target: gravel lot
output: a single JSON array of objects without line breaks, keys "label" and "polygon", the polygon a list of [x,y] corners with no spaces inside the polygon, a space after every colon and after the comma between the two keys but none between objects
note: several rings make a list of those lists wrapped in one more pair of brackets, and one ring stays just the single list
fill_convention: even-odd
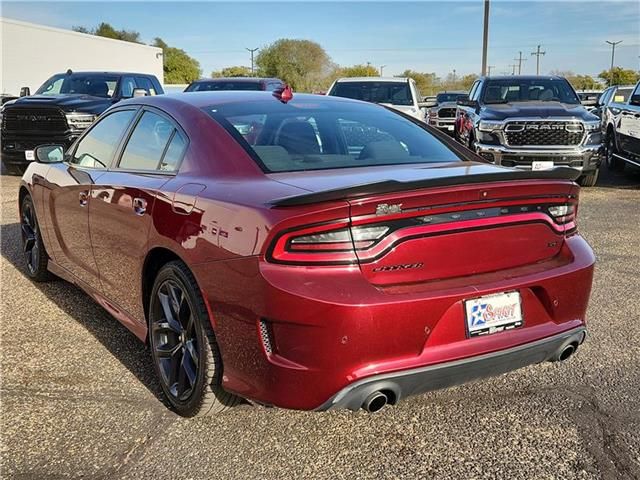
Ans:
[{"label": "gravel lot", "polygon": [[358,412],[306,413],[242,405],[215,419],[184,420],[168,412],[160,401],[147,350],[130,333],[79,290],[61,281],[37,285],[25,277],[20,251],[16,201],[19,178],[1,176],[1,363],[1,478],[185,478],[230,479],[501,478],[595,478],[640,479],[640,269],[640,173],[604,178],[601,187],[583,190],[579,221],[581,230],[599,256],[589,315],[589,338],[578,354],[567,362],[539,365],[486,381],[414,397],[374,415]]}]

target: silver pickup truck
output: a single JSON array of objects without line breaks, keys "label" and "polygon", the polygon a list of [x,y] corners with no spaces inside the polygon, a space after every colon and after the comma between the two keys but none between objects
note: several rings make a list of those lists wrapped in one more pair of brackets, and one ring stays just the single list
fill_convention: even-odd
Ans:
[{"label": "silver pickup truck", "polygon": [[638,82],[626,101],[622,98],[613,97],[606,107],[606,111],[602,112],[602,127],[606,143],[606,162],[608,169],[622,171],[627,163],[640,167],[640,82]]}]

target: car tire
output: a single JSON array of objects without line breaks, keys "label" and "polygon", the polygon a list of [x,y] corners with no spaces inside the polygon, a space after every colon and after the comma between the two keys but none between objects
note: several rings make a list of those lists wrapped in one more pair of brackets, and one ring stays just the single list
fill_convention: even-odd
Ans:
[{"label": "car tire", "polygon": [[596,185],[599,175],[599,170],[596,170],[586,175],[582,175],[578,180],[579,185],[583,186],[584,187],[592,187]]},{"label": "car tire", "polygon": [[31,196],[27,194],[22,200],[20,207],[20,221],[22,244],[22,250],[27,269],[27,273],[30,278],[37,282],[44,282],[51,279],[52,275],[48,270],[48,262],[49,258],[43,242],[40,228],[38,223],[35,208]]},{"label": "car tire", "polygon": [[149,341],[154,367],[165,397],[171,409],[183,417],[215,415],[239,403],[240,398],[224,390],[221,385],[223,368],[221,356],[202,295],[193,275],[182,261],[171,261],[161,268],[154,281],[149,307]]},{"label": "car tire", "polygon": [[606,151],[605,161],[608,170],[613,171],[623,171],[626,163],[614,155],[617,153],[617,148],[615,140],[615,135],[610,131],[607,136]]}]

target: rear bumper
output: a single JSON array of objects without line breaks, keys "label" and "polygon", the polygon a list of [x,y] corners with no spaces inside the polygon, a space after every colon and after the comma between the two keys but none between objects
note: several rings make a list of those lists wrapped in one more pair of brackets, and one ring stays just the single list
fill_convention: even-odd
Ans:
[{"label": "rear bumper", "polygon": [[[263,404],[302,410],[356,406],[361,394],[381,379],[396,378],[399,397],[476,378],[482,369],[489,368],[492,374],[502,373],[506,361],[515,368],[548,359],[556,343],[527,350],[518,349],[569,332],[584,330],[586,311],[591,288],[595,258],[586,241],[577,235],[565,239],[561,253],[547,261],[500,271],[417,284],[377,287],[367,281],[357,266],[312,268],[267,263],[256,257],[194,265],[194,273],[212,311],[213,326],[223,359],[224,369],[223,388]],[[521,293],[524,327],[489,335],[469,338],[466,329],[463,302],[468,299],[516,289]]]},{"label": "rear bumper", "polygon": [[482,156],[495,164],[524,169],[531,169],[531,165],[534,160],[553,161],[555,166],[567,166],[583,172],[590,172],[598,169],[601,163],[603,148],[601,144],[589,145],[568,149],[527,149],[477,143],[476,146],[477,152]]},{"label": "rear bumper", "polygon": [[582,326],[569,331],[523,345],[501,351],[441,364],[387,374],[377,375],[352,383],[340,391],[317,410],[324,410],[342,408],[354,410],[360,409],[368,396],[377,391],[390,392],[393,404],[408,396],[457,385],[478,379],[503,374],[530,365],[558,359],[562,351],[569,345],[576,347],[582,343],[586,337],[586,329]]}]

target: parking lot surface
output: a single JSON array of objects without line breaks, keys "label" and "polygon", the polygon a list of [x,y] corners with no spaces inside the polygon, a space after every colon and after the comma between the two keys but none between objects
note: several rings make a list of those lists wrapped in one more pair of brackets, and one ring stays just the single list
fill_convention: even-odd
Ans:
[{"label": "parking lot surface", "polygon": [[492,379],[411,398],[371,416],[363,411],[299,412],[242,405],[216,418],[185,420],[174,415],[163,406],[147,350],[134,336],[78,289],[62,281],[36,285],[25,276],[21,255],[17,203],[18,177],[1,176],[1,407],[1,478],[169,478],[218,479],[518,478],[639,479],[640,471],[640,173],[604,177],[597,188],[582,190],[578,227],[596,251],[598,262],[588,318],[589,339],[568,362],[541,364]]}]

